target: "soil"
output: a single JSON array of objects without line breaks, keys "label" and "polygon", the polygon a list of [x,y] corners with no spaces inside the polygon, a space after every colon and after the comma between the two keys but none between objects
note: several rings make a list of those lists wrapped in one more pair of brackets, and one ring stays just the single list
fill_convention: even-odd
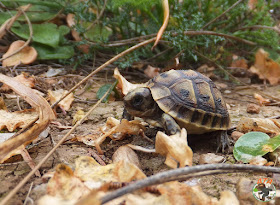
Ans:
[{"label": "soil", "polygon": [[[236,125],[242,116],[267,118],[280,115],[280,111],[278,106],[262,106],[259,114],[252,114],[245,112],[249,103],[258,103],[253,96],[256,91],[256,87],[271,96],[280,98],[280,86],[265,86],[261,84],[250,85],[246,87],[237,85],[219,78],[215,82],[219,85],[223,85],[221,90],[228,105],[232,123],[232,127]],[[85,87],[80,87],[75,93],[75,100],[70,109],[65,115],[57,108],[57,119],[54,121],[59,123],[64,126],[72,126],[72,121],[73,117],[78,110],[88,111],[96,101],[96,93],[100,86],[106,83],[113,83],[115,80],[109,77],[104,79],[105,73],[101,73],[96,77],[92,78]],[[123,102],[119,99],[112,97],[108,102],[100,104],[83,124],[79,126],[69,139],[78,136],[83,136],[91,134],[97,135],[100,134],[99,128],[105,123],[108,117],[121,118],[123,109]],[[68,140],[56,150],[55,154],[50,157],[39,170],[42,175],[54,171],[56,166],[60,163],[64,163],[74,169],[74,162],[77,157],[83,155],[90,155],[92,149],[97,153],[94,147],[86,145],[80,142]],[[236,191],[236,184],[242,176],[251,180],[255,180],[265,175],[246,173],[235,173],[233,174],[211,175],[197,178],[195,183],[197,183],[202,187],[204,192],[212,196],[219,197],[219,193],[223,190],[229,190]],[[29,173],[30,167],[18,156],[14,156],[7,162],[0,165],[0,200],[10,191]],[[52,147],[70,130],[59,126],[55,123],[50,125],[49,137],[41,139],[29,146],[28,152],[36,164],[52,149]],[[36,203],[39,198],[46,193],[47,179],[33,176],[9,203],[14,205],[21,204],[25,201],[29,189],[32,188],[29,198]],[[154,148],[154,144],[149,142],[138,136],[130,136],[120,141],[105,140],[101,147],[105,154],[99,156],[107,163],[111,163],[113,154],[119,146],[130,143],[148,148]],[[217,145],[215,137],[207,134],[199,136],[190,136],[188,139],[194,153],[194,164],[198,164],[199,155],[207,153],[215,153]],[[57,88],[69,89],[84,76],[74,75],[69,76],[68,75],[48,79],[41,77],[36,77],[37,81],[36,87],[40,88],[46,93],[48,89],[59,89]],[[147,176],[170,169],[164,163],[165,158],[159,155],[144,153],[136,151],[139,157],[142,169]],[[227,154],[217,153],[218,155],[225,156],[225,163],[236,163],[232,153]],[[17,107],[16,100],[10,100],[5,102],[10,110]],[[157,130],[153,129],[148,129],[147,134],[153,141]],[[136,80],[135,76],[130,76],[130,82]],[[24,101],[20,100],[21,104],[24,107]]]}]

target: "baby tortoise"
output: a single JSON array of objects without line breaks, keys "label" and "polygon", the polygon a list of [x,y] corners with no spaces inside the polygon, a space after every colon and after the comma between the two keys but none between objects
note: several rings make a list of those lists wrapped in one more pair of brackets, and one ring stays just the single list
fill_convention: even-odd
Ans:
[{"label": "baby tortoise", "polygon": [[219,147],[221,146],[223,152],[225,147],[229,145],[228,139],[226,132],[230,125],[230,120],[226,105],[221,93],[211,79],[193,70],[170,70],[170,71],[162,73],[149,81],[141,87],[139,87],[129,92],[124,98],[125,109],[124,112],[124,118],[131,119],[131,116],[141,117],[149,122],[149,120],[156,121],[160,126],[164,128],[167,134],[173,135],[180,131],[182,127],[186,128],[189,134],[201,134],[214,131],[222,131],[220,136],[221,138]]}]

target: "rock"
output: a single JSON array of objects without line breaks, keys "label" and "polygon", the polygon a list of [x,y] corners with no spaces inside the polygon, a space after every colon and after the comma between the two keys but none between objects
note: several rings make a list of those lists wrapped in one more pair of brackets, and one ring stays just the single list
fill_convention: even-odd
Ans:
[{"label": "rock", "polygon": [[259,113],[261,108],[259,107],[261,106],[251,103],[247,105],[247,113],[256,114],[258,114]]},{"label": "rock", "polygon": [[216,155],[212,153],[206,153],[208,154],[203,154],[201,155],[199,160],[199,164],[210,164],[221,163],[224,159],[224,157],[222,156]]},{"label": "rock", "polygon": [[232,131],[231,138],[235,141],[236,141],[243,135],[245,134],[243,133],[238,131],[234,131],[233,133]]}]

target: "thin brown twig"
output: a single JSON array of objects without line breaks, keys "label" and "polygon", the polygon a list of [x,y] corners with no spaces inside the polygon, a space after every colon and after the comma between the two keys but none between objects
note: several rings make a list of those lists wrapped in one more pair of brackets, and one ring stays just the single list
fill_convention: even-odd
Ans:
[{"label": "thin brown twig", "polygon": [[[184,34],[187,35],[192,35],[190,36],[199,35],[210,35],[219,36],[229,39],[235,40],[249,45],[253,46],[257,45],[257,43],[247,40],[241,38],[226,34],[222,33],[219,33],[211,31],[185,31]],[[174,33],[173,35],[175,35]],[[178,35],[177,33],[176,35]]]},{"label": "thin brown twig", "polygon": [[101,70],[117,60],[127,54],[134,50],[146,45],[155,41],[155,38],[152,38],[133,46],[117,55],[112,58],[102,65],[100,66],[92,72],[86,77],[83,79],[68,91],[61,99],[56,102],[51,106],[52,108],[54,107],[61,101],[66,97],[78,87],[85,82],[94,75]]},{"label": "thin brown twig", "polygon": [[111,89],[108,89],[108,90],[98,102],[86,113],[84,117],[77,122],[59,141],[50,151],[39,163],[35,166],[23,180],[21,180],[15,188],[0,202],[0,205],[5,205],[20,189],[33,175],[46,161],[56,150],[66,139],[79,125],[83,123],[83,122],[91,113],[105,98]]},{"label": "thin brown twig", "polygon": [[33,30],[32,25],[29,18],[26,14],[24,10],[20,8],[21,11],[25,17],[26,21],[28,22],[29,30],[30,34],[28,39],[24,44],[24,45],[9,55],[5,57],[0,59],[0,61],[2,61],[16,54],[26,47],[31,42],[33,35]]},{"label": "thin brown twig", "polygon": [[236,30],[240,30],[255,29],[268,29],[273,30],[279,33],[280,35],[280,29],[278,29],[274,27],[267,26],[261,25],[255,25],[253,26],[243,27]]},{"label": "thin brown twig", "polygon": [[218,19],[225,15],[227,13],[234,8],[244,0],[239,0],[226,10],[220,15],[216,17],[203,26],[201,29],[202,30],[209,26],[209,25],[213,23]]},{"label": "thin brown twig", "polygon": [[167,182],[176,180],[180,178],[184,175],[190,175],[194,173],[209,171],[213,170],[214,171],[231,171],[235,170],[245,172],[251,171],[256,172],[276,173],[280,173],[280,168],[251,165],[235,164],[236,165],[228,164],[212,164],[208,165],[199,165],[191,167],[186,167],[167,171],[159,173],[142,180],[140,180],[132,184],[109,193],[101,198],[101,204],[104,204],[114,199],[124,195],[151,185],[161,184]]}]

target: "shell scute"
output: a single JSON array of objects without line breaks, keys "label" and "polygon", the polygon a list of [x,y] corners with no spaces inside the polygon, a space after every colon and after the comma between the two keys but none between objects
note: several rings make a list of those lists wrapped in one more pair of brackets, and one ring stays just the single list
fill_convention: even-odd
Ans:
[{"label": "shell scute", "polygon": [[189,133],[194,133],[198,134],[216,130],[225,130],[229,127],[230,121],[226,105],[224,101],[221,93],[214,83],[207,77],[193,70],[171,70],[161,74],[148,82],[147,85],[151,90],[154,99],[162,110],[173,117],[181,127],[186,127]]}]

